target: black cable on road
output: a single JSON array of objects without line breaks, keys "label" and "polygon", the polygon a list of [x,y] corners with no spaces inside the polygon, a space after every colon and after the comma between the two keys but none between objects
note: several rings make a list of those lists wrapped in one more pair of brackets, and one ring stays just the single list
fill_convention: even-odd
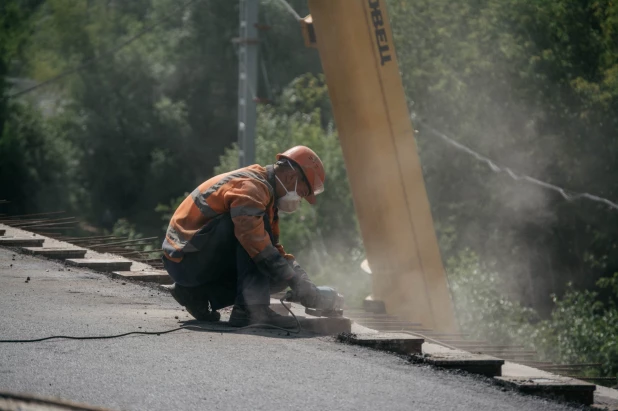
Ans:
[{"label": "black cable on road", "polygon": [[56,339],[88,340],[103,339],[107,339],[118,338],[133,334],[154,335],[158,335],[165,334],[177,331],[183,329],[183,327],[179,327],[177,328],[159,332],[148,332],[144,331],[130,332],[116,335],[100,336],[86,336],[82,337],[68,336],[51,336],[37,339],[15,340],[0,340],[0,343],[26,343],[39,342],[47,340]]},{"label": "black cable on road", "polygon": [[0,343],[29,343],[40,342],[53,339],[89,340],[97,340],[118,338],[134,334],[141,335],[159,335],[166,334],[185,329],[198,329],[204,331],[221,332],[219,333],[229,332],[227,333],[238,332],[246,329],[255,328],[267,328],[279,330],[289,333],[298,334],[300,333],[302,329],[299,321],[293,312],[284,304],[284,300],[282,298],[279,302],[286,308],[296,321],[297,326],[297,330],[291,330],[269,324],[253,324],[248,326],[231,329],[225,329],[199,326],[195,325],[183,326],[168,330],[155,332],[137,331],[114,335],[96,336],[86,336],[82,337],[70,336],[52,336],[35,339],[9,340],[0,340]]}]

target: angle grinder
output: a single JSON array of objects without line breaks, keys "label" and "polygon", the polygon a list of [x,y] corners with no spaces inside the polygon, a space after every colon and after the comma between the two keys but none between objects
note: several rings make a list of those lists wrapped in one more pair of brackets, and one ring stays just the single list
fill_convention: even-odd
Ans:
[{"label": "angle grinder", "polygon": [[[315,306],[305,307],[305,313],[312,316],[321,317],[343,317],[344,296],[335,289],[327,286],[317,286],[317,295],[315,299]],[[288,290],[283,299],[289,302],[299,302],[300,298],[292,291]]]}]

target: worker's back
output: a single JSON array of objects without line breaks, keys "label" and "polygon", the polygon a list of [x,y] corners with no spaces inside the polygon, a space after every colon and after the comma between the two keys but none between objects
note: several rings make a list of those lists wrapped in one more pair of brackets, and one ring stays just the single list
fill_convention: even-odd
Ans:
[{"label": "worker's back", "polygon": [[194,252],[200,249],[198,234],[210,221],[221,215],[229,213],[234,220],[236,225],[245,225],[245,230],[241,230],[240,235],[248,240],[239,239],[248,249],[249,255],[259,253],[263,247],[263,243],[270,240],[264,237],[264,229],[251,224],[258,215],[263,216],[265,212],[269,214],[269,220],[273,223],[275,218],[273,205],[274,190],[268,174],[273,173],[272,169],[266,168],[259,165],[253,165],[213,177],[200,185],[180,204],[171,219],[163,245],[163,250],[167,258],[173,261],[180,261],[185,252]]}]

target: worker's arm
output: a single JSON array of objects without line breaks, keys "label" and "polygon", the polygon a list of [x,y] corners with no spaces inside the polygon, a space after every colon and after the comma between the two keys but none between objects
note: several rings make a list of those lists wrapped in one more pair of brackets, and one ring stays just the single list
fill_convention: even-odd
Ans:
[{"label": "worker's arm", "polygon": [[[281,244],[277,242],[274,246],[285,259],[289,261],[294,261],[295,259],[294,255],[287,253]],[[278,239],[278,234],[275,234],[275,238]]]},{"label": "worker's arm", "polygon": [[228,205],[234,226],[235,235],[240,243],[259,268],[262,273],[278,281],[282,280],[289,283],[293,278],[297,276],[296,272],[286,259],[272,243],[269,235],[264,226],[264,216],[270,199],[270,195],[267,188],[261,186],[259,182],[245,180],[226,192],[224,202]]},{"label": "worker's arm", "polygon": [[280,232],[279,225],[279,220],[278,213],[275,214],[271,227],[275,243],[275,247],[279,252],[288,262],[293,268],[297,275],[298,279],[309,280],[309,277],[305,270],[303,269],[292,254],[287,254],[283,246],[279,241]]},{"label": "worker's arm", "polygon": [[314,307],[317,294],[317,290],[314,284],[311,282],[307,273],[295,259],[293,255],[286,253],[283,247],[279,242],[279,233],[280,235],[278,213],[275,214],[271,228],[275,242],[275,246],[283,257],[287,260],[294,270],[296,274],[289,283],[290,286],[300,298],[300,303],[307,307]]}]

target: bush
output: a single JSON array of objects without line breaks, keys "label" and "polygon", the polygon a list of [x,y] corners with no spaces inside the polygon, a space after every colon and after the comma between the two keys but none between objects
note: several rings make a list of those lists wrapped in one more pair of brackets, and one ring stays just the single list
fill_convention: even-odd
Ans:
[{"label": "bush", "polygon": [[0,140],[0,187],[2,187],[1,197],[11,202],[5,210],[9,213],[18,214],[41,211],[67,211],[71,209],[74,191],[73,182],[74,153],[71,145],[58,131],[54,122],[45,122],[40,114],[28,105],[12,104]]},{"label": "bush", "polygon": [[466,250],[448,261],[447,269],[458,320],[462,329],[470,333],[473,339],[487,340],[495,344],[514,344],[537,350],[540,359],[560,364],[567,363],[600,363],[601,368],[590,368],[588,376],[615,377],[618,373],[618,274],[598,281],[599,291],[579,290],[570,287],[563,297],[552,296],[554,307],[548,319],[541,319],[535,310],[525,307],[510,299],[499,274],[482,264],[474,253]]}]

